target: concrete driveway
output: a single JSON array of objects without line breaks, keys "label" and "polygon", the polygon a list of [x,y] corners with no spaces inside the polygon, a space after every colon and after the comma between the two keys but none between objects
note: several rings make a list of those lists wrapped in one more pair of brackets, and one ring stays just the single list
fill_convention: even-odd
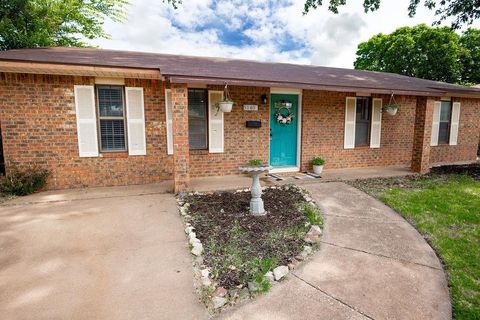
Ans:
[{"label": "concrete driveway", "polygon": [[0,316],[3,320],[12,319],[207,319],[207,313],[194,293],[191,261],[180,218],[176,212],[174,196],[165,193],[161,185],[101,188],[42,193],[9,201],[0,206]]}]

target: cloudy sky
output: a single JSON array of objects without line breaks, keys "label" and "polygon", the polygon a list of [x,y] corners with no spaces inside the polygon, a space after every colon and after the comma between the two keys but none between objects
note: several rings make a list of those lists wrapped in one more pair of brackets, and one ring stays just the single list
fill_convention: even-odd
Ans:
[{"label": "cloudy sky", "polygon": [[[378,33],[389,33],[401,26],[423,23],[431,24],[435,19],[433,12],[420,6],[416,16],[410,19],[407,14],[408,0],[383,0],[379,12],[364,14],[361,0],[349,0],[337,15],[329,12],[325,6],[310,12],[307,16],[302,16],[303,0],[283,0],[273,1],[251,0],[186,0],[176,11],[159,0],[132,0],[128,10],[128,19],[124,24],[107,21],[105,28],[112,38],[96,40],[93,44],[103,48],[205,56],[237,58],[352,68],[357,45]],[[474,27],[480,27],[478,22]]]}]

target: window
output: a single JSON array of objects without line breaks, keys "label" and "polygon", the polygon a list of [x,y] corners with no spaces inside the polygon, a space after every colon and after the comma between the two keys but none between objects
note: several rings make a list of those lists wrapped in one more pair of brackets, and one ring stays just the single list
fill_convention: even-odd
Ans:
[{"label": "window", "polygon": [[371,111],[372,101],[370,97],[357,97],[356,113],[355,134],[355,146],[360,146],[369,145],[370,130],[371,124]]},{"label": "window", "polygon": [[443,143],[447,144],[449,143],[450,135],[451,115],[452,111],[451,113],[452,106],[450,101],[441,101],[441,103],[439,129],[438,143]]},{"label": "window", "polygon": [[100,151],[126,151],[125,117],[124,98],[124,90],[122,86],[103,86],[97,86],[97,94],[98,116],[99,125],[100,147]]},{"label": "window", "polygon": [[189,141],[190,149],[207,149],[207,134],[208,130],[207,115],[207,94],[207,90],[203,89],[188,89],[189,128]]}]

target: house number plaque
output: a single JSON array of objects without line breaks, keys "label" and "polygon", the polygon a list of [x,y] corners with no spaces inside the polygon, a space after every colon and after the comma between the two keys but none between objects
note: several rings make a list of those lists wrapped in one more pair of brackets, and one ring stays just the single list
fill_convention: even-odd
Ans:
[{"label": "house number plaque", "polygon": [[244,112],[245,111],[258,111],[258,105],[248,104],[247,104],[243,105]]}]

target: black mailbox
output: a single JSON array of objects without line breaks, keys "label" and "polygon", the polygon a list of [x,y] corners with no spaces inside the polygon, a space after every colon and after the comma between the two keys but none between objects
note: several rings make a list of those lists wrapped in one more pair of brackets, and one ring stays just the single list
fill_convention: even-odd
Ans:
[{"label": "black mailbox", "polygon": [[261,121],[246,121],[246,127],[249,128],[260,128],[261,126]]}]

